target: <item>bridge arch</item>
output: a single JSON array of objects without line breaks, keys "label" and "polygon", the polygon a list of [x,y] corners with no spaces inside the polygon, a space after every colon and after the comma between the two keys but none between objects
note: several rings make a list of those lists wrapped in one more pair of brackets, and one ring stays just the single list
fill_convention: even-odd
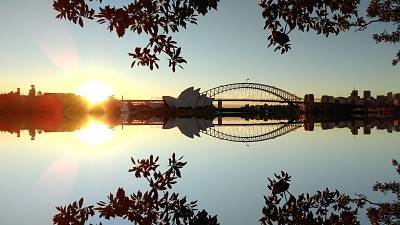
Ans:
[{"label": "bridge arch", "polygon": [[[272,86],[263,84],[253,83],[233,83],[219,86],[208,90],[203,92],[207,97],[213,98],[217,100],[221,98],[222,94],[236,90],[249,90],[254,92],[265,93],[271,94],[276,99],[268,99],[268,100],[280,102],[299,103],[303,101],[303,99],[291,93],[279,88]],[[254,100],[267,100],[262,97],[254,97],[253,95]],[[242,98],[244,99],[247,97],[245,96]]]}]

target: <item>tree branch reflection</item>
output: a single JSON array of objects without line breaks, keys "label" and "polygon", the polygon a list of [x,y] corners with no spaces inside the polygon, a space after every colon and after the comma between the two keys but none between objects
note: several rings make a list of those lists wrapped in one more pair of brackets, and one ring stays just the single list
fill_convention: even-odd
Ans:
[{"label": "tree branch reflection", "polygon": [[[218,225],[217,216],[211,216],[204,210],[197,210],[197,201],[188,201],[186,197],[180,197],[178,192],[169,193],[173,186],[181,176],[181,170],[187,163],[181,161],[183,157],[177,158],[174,153],[169,160],[168,169],[163,172],[159,170],[158,157],[151,156],[147,159],[136,160],[131,158],[133,166],[128,172],[133,173],[136,179],[141,178],[147,181],[149,188],[145,193],[139,190],[128,196],[123,188],[119,188],[115,194],[110,193],[106,200],[99,201],[96,206],[92,205],[84,206],[84,197],[66,206],[55,207],[60,212],[53,217],[53,222],[58,225],[71,224],[84,224],[92,217],[96,215],[107,220],[119,217],[134,223],[147,225],[158,224]],[[400,183],[396,181],[385,183],[377,182],[373,187],[373,191],[378,191],[384,194],[391,194],[395,196],[393,202],[372,202],[364,194],[355,194],[354,197],[336,190],[332,191],[327,188],[319,191],[315,194],[303,193],[296,197],[289,192],[291,177],[283,171],[272,179],[268,178],[269,182],[268,188],[270,192],[270,196],[264,196],[265,205],[262,210],[263,217],[259,220],[261,224],[319,224],[323,225],[334,224],[360,224],[358,210],[367,206],[367,216],[371,224],[397,224],[400,220]],[[397,160],[393,160],[392,164],[396,167],[397,172],[400,176],[400,166]]]},{"label": "tree branch reflection", "polygon": [[[268,196],[264,196],[265,204],[262,210],[263,216],[259,221],[264,225],[269,224],[324,224],[360,224],[358,216],[358,212],[360,208],[367,207],[367,216],[371,224],[399,224],[400,220],[400,183],[395,181],[388,183],[377,182],[373,187],[373,191],[379,191],[386,195],[391,194],[395,196],[394,202],[386,202],[378,203],[370,201],[364,194],[357,194],[353,197],[349,195],[341,193],[338,190],[332,191],[327,188],[319,191],[315,194],[303,193],[296,197],[288,192],[290,179],[289,175],[282,171],[281,174],[275,174],[275,179],[268,178],[269,182],[268,188],[272,193]],[[396,168],[398,174],[400,175],[400,165],[395,159],[391,162]],[[290,195],[286,199],[286,193]]]},{"label": "tree branch reflection", "polygon": [[84,200],[83,198],[68,205],[56,207],[59,212],[53,219],[54,224],[63,225],[68,224],[84,224],[92,217],[97,214],[102,218],[109,220],[113,218],[119,217],[134,223],[143,225],[160,224],[167,224],[214,225],[219,224],[216,216],[211,216],[204,210],[197,210],[197,201],[188,201],[186,197],[180,197],[178,193],[168,192],[181,176],[180,170],[186,165],[186,162],[182,162],[182,157],[178,158],[173,154],[169,161],[169,167],[165,172],[159,171],[158,157],[151,156],[147,159],[136,160],[131,158],[133,166],[128,172],[133,173],[136,178],[142,178],[146,180],[149,186],[148,190],[144,192],[139,190],[128,196],[123,188],[119,188],[115,194],[110,193],[106,201],[100,201],[95,205],[83,206]]}]

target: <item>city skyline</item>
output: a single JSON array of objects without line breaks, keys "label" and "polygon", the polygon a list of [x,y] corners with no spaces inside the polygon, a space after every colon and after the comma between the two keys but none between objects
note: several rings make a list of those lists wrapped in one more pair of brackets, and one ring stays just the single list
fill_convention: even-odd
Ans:
[{"label": "city skyline", "polygon": [[398,45],[384,44],[375,44],[371,37],[374,32],[382,31],[382,25],[376,24],[361,32],[349,31],[339,35],[327,38],[310,33],[292,32],[292,50],[282,56],[267,47],[268,31],[263,30],[262,10],[258,5],[258,1],[246,2],[236,0],[219,3],[218,11],[212,11],[204,17],[199,17],[197,26],[189,25],[188,29],[174,35],[188,63],[173,74],[162,58],[159,70],[150,71],[147,67],[130,68],[131,60],[128,55],[135,47],[143,44],[143,37],[129,36],[119,39],[115,33],[109,33],[105,27],[92,21],[86,21],[84,29],[67,21],[54,19],[58,12],[52,9],[52,3],[45,0],[34,2],[24,1],[4,1],[0,3],[2,10],[0,17],[5,23],[5,30],[0,38],[3,51],[1,55],[0,70],[7,82],[3,81],[0,88],[6,91],[35,84],[43,91],[54,92],[58,91],[75,93],[88,82],[95,80],[106,84],[112,88],[116,97],[126,96],[130,98],[145,99],[162,96],[163,94],[176,95],[186,87],[197,86],[205,90],[225,83],[242,82],[246,81],[271,85],[287,90],[299,96],[309,93],[319,96],[326,94],[337,96],[345,95],[351,89],[368,90],[374,93],[398,92],[399,68],[390,66]]},{"label": "city skyline", "polygon": [[[323,93],[319,96],[317,96],[313,93],[307,93],[304,95],[314,95],[314,98],[318,101],[328,102],[331,101],[347,99],[374,100],[381,100],[385,99],[392,100],[400,100],[400,92],[390,91],[386,93],[373,93],[369,90],[361,90],[353,89],[348,92],[348,95],[345,94],[340,96],[333,96],[328,93]],[[18,86],[15,90],[0,90],[0,94],[4,95],[5,94],[11,93],[19,95],[24,95],[26,96],[31,95],[32,88],[34,91],[34,95],[42,95],[48,93],[59,93],[66,94],[70,93],[79,96],[87,97],[90,101],[92,96],[96,101],[93,102],[96,102],[108,99],[106,98],[102,99],[98,99],[98,96],[94,94],[88,93],[88,91],[97,91],[93,87],[89,87],[92,89],[77,91],[77,93],[67,92],[69,93],[58,92],[49,92],[45,90],[36,90],[34,85],[30,85],[31,89],[24,89]],[[164,96],[168,95],[168,93],[164,93],[162,96],[149,98],[137,99],[129,98],[129,96],[125,96],[122,94],[121,98],[112,94],[109,89],[106,89],[107,97],[112,97],[119,100],[123,99],[142,100],[162,100]],[[193,89],[193,87],[189,87],[184,90],[191,88]],[[304,96],[297,96],[302,98],[306,96]],[[258,85],[263,85],[262,83]]]}]

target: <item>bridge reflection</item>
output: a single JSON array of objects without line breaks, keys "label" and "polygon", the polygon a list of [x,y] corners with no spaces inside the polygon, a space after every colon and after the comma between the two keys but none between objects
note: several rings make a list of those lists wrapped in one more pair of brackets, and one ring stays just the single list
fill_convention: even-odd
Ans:
[{"label": "bridge reflection", "polygon": [[314,131],[314,128],[317,127],[322,130],[337,129],[348,129],[352,135],[358,135],[361,128],[361,133],[367,135],[371,134],[371,130],[375,128],[378,130],[385,130],[389,133],[396,132],[400,132],[400,118],[355,118],[344,120],[328,118],[319,118],[301,117],[295,120],[280,120],[268,119],[255,115],[251,118],[231,115],[224,117],[218,117],[210,119],[198,117],[182,118],[163,118],[151,117],[147,119],[143,118],[128,117],[120,123],[121,126],[142,125],[158,126],[163,129],[169,129],[176,128],[180,130],[183,135],[191,138],[200,137],[202,134],[222,140],[234,142],[256,142],[265,141],[277,138],[302,128],[306,131]]},{"label": "bridge reflection", "polygon": [[91,115],[77,115],[73,117],[58,117],[42,115],[14,115],[2,116],[0,119],[0,132],[7,132],[11,134],[16,134],[19,138],[21,135],[21,131],[27,131],[33,141],[36,137],[36,134],[40,133],[57,132],[73,132],[84,129],[89,122],[95,120],[103,123],[111,129],[118,127],[131,126],[157,126],[163,129],[170,129],[177,128],[185,136],[191,138],[199,137],[204,135],[222,140],[234,142],[258,142],[265,141],[277,138],[302,128],[307,131],[313,131],[315,126],[323,130],[338,128],[346,128],[350,130],[352,135],[358,135],[360,129],[362,129],[362,133],[367,135],[371,133],[371,129],[387,130],[387,132],[400,132],[400,118],[381,119],[373,118],[356,119],[344,121],[339,120],[300,118],[291,121],[283,120],[261,119],[255,116],[254,118],[244,118],[236,116],[210,118],[192,117],[181,118],[177,117],[158,117],[142,115],[140,117],[126,114],[121,116]]},{"label": "bridge reflection", "polygon": [[295,123],[281,122],[279,123],[241,124],[229,124],[217,125],[213,127],[208,128],[206,131],[202,131],[204,134],[223,140],[235,142],[255,142],[264,141],[276,138],[282,136],[298,129],[304,125],[301,123]]}]

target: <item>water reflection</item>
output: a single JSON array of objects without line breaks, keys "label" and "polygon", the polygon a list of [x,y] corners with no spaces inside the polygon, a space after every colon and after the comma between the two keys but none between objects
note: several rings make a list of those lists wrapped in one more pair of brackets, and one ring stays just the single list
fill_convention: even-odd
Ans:
[{"label": "water reflection", "polygon": [[389,133],[396,132],[400,132],[400,118],[355,118],[344,121],[327,118],[311,118],[304,116],[289,120],[278,120],[262,117],[262,115],[254,114],[250,116],[245,114],[231,114],[227,116],[218,116],[214,118],[190,117],[162,117],[143,115],[123,114],[119,115],[107,114],[87,114],[69,115],[38,114],[36,115],[12,114],[2,115],[0,118],[0,131],[21,136],[21,131],[27,130],[31,140],[35,140],[39,134],[53,132],[76,132],[81,139],[85,142],[94,145],[102,143],[112,137],[114,127],[135,126],[150,126],[159,127],[162,129],[172,129],[177,128],[185,136],[191,138],[199,137],[203,134],[209,136],[222,140],[234,142],[259,142],[277,138],[301,128],[307,131],[313,131],[315,127],[319,127],[323,130],[336,129],[349,129],[352,135],[357,135],[360,133],[367,135],[371,134],[371,129],[385,130]]},{"label": "water reflection", "polygon": [[[200,132],[201,138],[190,139],[181,134],[179,127],[168,129],[162,129],[168,118],[162,118],[129,115],[124,120],[119,116],[101,115],[88,115],[56,117],[47,114],[48,123],[61,128],[50,130],[51,126],[33,126],[34,116],[25,116],[23,120],[14,115],[18,127],[9,119],[1,118],[1,130],[14,133],[2,133],[2,151],[0,176],[2,180],[1,195],[4,202],[1,215],[2,224],[49,224],[56,213],[55,206],[68,204],[84,196],[86,204],[96,204],[97,200],[107,200],[107,196],[110,191],[114,194],[119,187],[123,187],[127,194],[137,190],[146,191],[148,187],[139,182],[132,182],[132,173],[125,173],[130,167],[130,157],[144,159],[151,154],[160,156],[163,162],[174,152],[185,157],[189,164],[182,172],[182,177],[174,187],[174,192],[180,193],[192,200],[199,200],[199,209],[205,209],[212,215],[217,215],[222,224],[258,224],[263,200],[262,195],[266,193],[266,177],[280,170],[287,171],[294,178],[289,191],[293,194],[308,192],[314,193],[326,187],[331,187],[347,193],[364,193],[379,200],[386,201],[384,197],[372,195],[370,187],[375,181],[390,181],[396,178],[388,164],[389,160],[398,157],[398,134],[386,135],[376,131],[377,124],[381,128],[393,126],[393,133],[396,120],[389,120],[376,123],[371,135],[364,135],[353,139],[349,127],[356,125],[363,129],[358,121],[331,122],[321,119],[315,120],[313,132],[305,131],[305,121],[290,121],[302,126],[296,130],[273,140],[251,144],[250,147],[213,138]],[[258,119],[254,117],[244,118],[233,116],[211,119],[213,126],[208,128],[232,130],[236,128],[243,133],[248,129],[261,128],[264,123],[274,123],[280,126],[287,124],[287,120]],[[89,146],[78,138],[78,131],[88,126],[91,119],[98,122],[103,121],[105,126],[114,134],[108,142],[94,146]],[[36,130],[35,141],[30,141],[27,128]],[[21,133],[21,138],[16,138],[16,126]],[[57,132],[67,127],[74,132]],[[335,126],[330,126],[322,125],[321,121]],[[19,216],[23,210],[26,216]],[[51,122],[51,118],[55,118],[57,122]]]},{"label": "water reflection", "polygon": [[90,120],[86,127],[82,129],[77,131],[78,136],[86,143],[94,145],[100,144],[108,140],[112,135],[112,129],[105,124],[102,123],[98,121]]},{"label": "water reflection", "polygon": [[[53,218],[53,222],[58,225],[69,224],[83,224],[93,217],[103,218],[107,220],[121,218],[135,224],[168,224],[219,225],[217,217],[209,215],[207,210],[197,210],[197,201],[188,201],[186,197],[181,198],[179,193],[175,192],[169,193],[181,177],[181,170],[187,163],[181,161],[182,157],[177,159],[174,152],[169,160],[168,169],[164,172],[159,169],[158,158],[152,155],[146,159],[130,159],[134,166],[127,171],[135,175],[135,179],[142,178],[148,185],[148,190],[139,190],[129,195],[121,186],[115,194],[110,193],[106,200],[97,201],[97,205],[85,206],[83,197],[69,205],[56,207],[58,212]],[[316,194],[302,193],[297,197],[289,192],[291,177],[284,171],[279,174],[274,174],[275,178],[268,178],[269,182],[268,188],[270,192],[269,196],[263,195],[265,204],[262,210],[263,217],[259,219],[261,225],[273,224],[360,224],[359,211],[367,207],[367,216],[371,224],[398,224],[400,213],[398,209],[400,197],[399,193],[400,183],[396,182],[386,183],[377,182],[373,187],[373,191],[391,195],[392,199],[387,202],[373,202],[365,194],[358,194],[350,195],[342,193],[337,190],[331,192],[328,187],[323,190],[317,190]],[[400,176],[400,164],[394,159],[392,163],[396,168],[397,172]]]},{"label": "water reflection", "polygon": [[96,208],[94,205],[84,206],[84,198],[65,206],[56,207],[58,213],[53,218],[53,222],[58,225],[73,224],[83,224],[98,213],[100,218],[103,217],[108,220],[120,217],[136,224],[145,224],[149,225],[156,224],[169,224],[218,225],[217,216],[210,216],[206,210],[197,210],[197,201],[193,201],[189,202],[186,197],[180,197],[180,194],[175,192],[169,193],[173,185],[177,183],[177,179],[182,177],[180,171],[187,163],[181,161],[182,157],[178,159],[174,153],[169,160],[168,168],[165,172],[160,170],[158,162],[159,157],[153,157],[153,154],[147,159],[131,160],[133,164],[133,168],[129,170],[137,178],[142,178],[147,181],[149,186],[147,191],[140,190],[128,196],[123,188],[118,188],[116,194],[109,193],[108,200],[98,202]]},{"label": "water reflection", "polygon": [[37,134],[41,134],[43,132],[71,132],[76,130],[81,129],[82,125],[88,120],[87,115],[80,115],[66,116],[55,114],[40,113],[42,114],[2,114],[0,117],[0,131],[15,134],[19,137],[21,136],[21,131],[28,130],[31,140],[35,139]]},{"label": "water reflection", "polygon": [[40,113],[36,114],[20,114],[1,114],[0,119],[0,132],[6,132],[17,135],[17,137],[21,137],[21,132],[28,131],[31,140],[35,140],[38,134],[58,132],[75,132],[77,131],[84,140],[89,140],[91,136],[97,136],[97,138],[104,138],[109,137],[112,128],[118,124],[119,116],[100,113],[89,113],[67,114]]}]

